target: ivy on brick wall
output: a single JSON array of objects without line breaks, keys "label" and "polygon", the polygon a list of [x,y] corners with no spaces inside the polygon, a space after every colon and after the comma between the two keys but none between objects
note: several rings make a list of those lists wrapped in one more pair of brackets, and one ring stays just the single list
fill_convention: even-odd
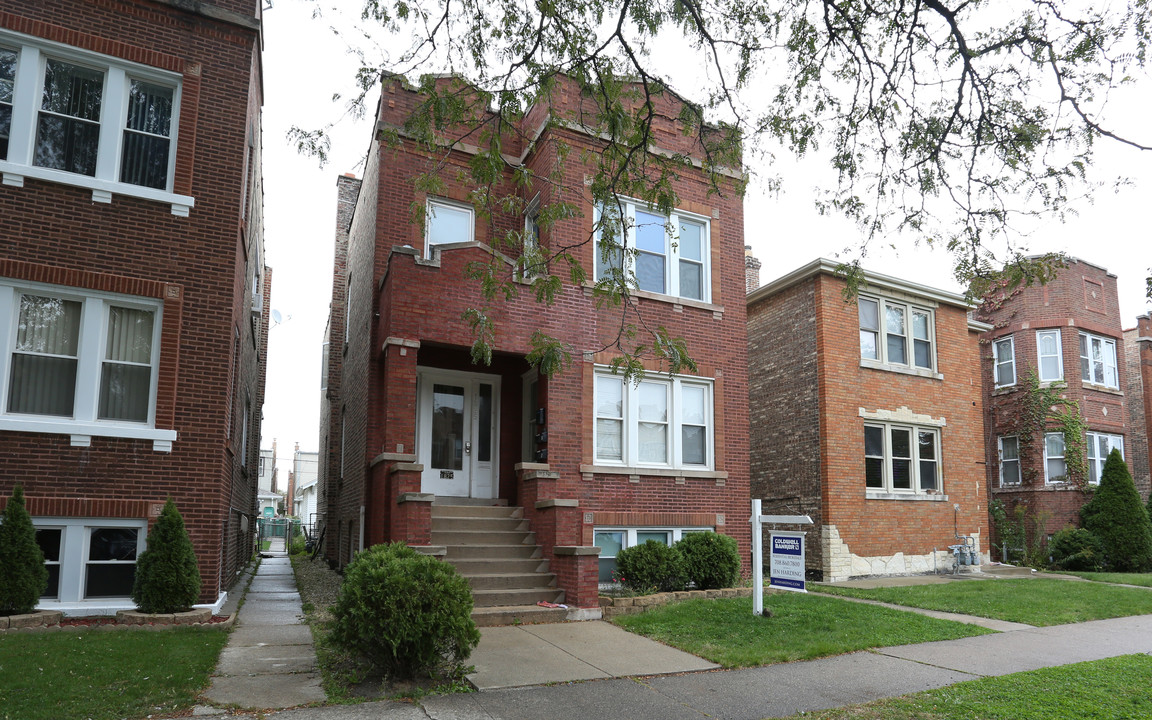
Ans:
[{"label": "ivy on brick wall", "polygon": [[[1019,412],[1013,427],[1018,436],[1022,481],[1031,484],[1037,479],[1037,467],[1043,467],[1043,434],[1047,432],[1060,430],[1064,435],[1065,447],[1066,481],[1073,484],[1084,493],[1089,490],[1086,439],[1087,427],[1078,403],[1065,395],[1068,386],[1063,382],[1054,382],[1042,385],[1034,369],[1030,367],[1021,373],[1022,398],[1018,406]],[[1034,462],[1039,456],[1041,463]]]}]

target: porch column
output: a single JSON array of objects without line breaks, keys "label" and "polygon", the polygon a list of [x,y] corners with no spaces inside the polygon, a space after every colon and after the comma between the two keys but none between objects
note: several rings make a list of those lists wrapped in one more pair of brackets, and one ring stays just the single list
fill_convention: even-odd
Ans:
[{"label": "porch column", "polygon": [[417,361],[418,340],[388,336],[382,343],[380,359],[381,418],[375,421],[369,417],[369,437],[375,438],[377,455],[371,465],[370,509],[373,514],[369,524],[372,543],[394,541],[424,546],[430,541],[431,501],[420,498],[422,465],[418,464],[416,455]]}]

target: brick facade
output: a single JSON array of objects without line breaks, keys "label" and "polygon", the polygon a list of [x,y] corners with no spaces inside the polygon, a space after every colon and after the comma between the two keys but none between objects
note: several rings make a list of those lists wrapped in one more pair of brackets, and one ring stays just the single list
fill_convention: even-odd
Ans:
[{"label": "brick facade", "polygon": [[[901,366],[862,360],[859,307],[843,297],[844,281],[836,275],[834,262],[819,260],[764,286],[748,296],[749,384],[752,496],[763,499],[764,513],[811,515],[806,555],[809,576],[832,581],[867,575],[908,574],[952,567],[948,546],[958,543],[956,535],[971,536],[985,552],[987,507],[983,480],[983,441],[977,335],[962,297],[869,272],[859,296],[886,301],[909,312],[917,308],[930,316],[932,345],[930,369],[918,370],[910,360]],[[887,433],[909,427],[936,437],[936,488],[917,491],[897,486],[866,487],[865,427],[870,425]],[[884,475],[896,473],[890,463]]]},{"label": "brick facade", "polygon": [[[161,314],[153,421],[125,429],[96,423],[70,429],[69,421],[15,414],[0,398],[0,494],[7,498],[15,482],[23,483],[30,511],[38,525],[66,524],[64,519],[82,519],[86,529],[117,523],[145,530],[166,499],[172,496],[183,515],[199,561],[202,603],[218,603],[253,554],[260,420],[263,401],[271,272],[264,267],[260,165],[260,2],[229,0],[214,5],[156,1],[0,0],[0,49],[31,47],[48,56],[135,73],[162,73],[178,89],[179,115],[172,118],[174,157],[168,190],[141,190],[116,182],[96,186],[87,178],[60,172],[58,181],[17,156],[15,132],[0,191],[0,284],[15,288],[13,315],[0,318],[6,342],[21,291],[80,296],[113,292],[112,301],[145,299]],[[79,597],[56,602],[79,614],[132,606],[125,596],[91,598],[81,578]],[[82,557],[62,557],[61,573],[83,572]],[[10,348],[0,361],[6,387],[14,383]],[[17,79],[17,94],[24,79],[41,80],[25,70]],[[79,388],[100,379],[80,377]]]},{"label": "brick facade", "polygon": [[[737,538],[744,558],[749,550],[747,463],[747,410],[742,207],[733,182],[716,195],[702,174],[683,171],[675,186],[680,209],[706,219],[710,229],[709,278],[712,296],[705,302],[637,291],[631,300],[650,326],[666,326],[673,336],[683,336],[703,378],[709,378],[713,402],[711,467],[703,471],[671,467],[658,471],[598,465],[594,456],[594,387],[597,368],[610,363],[614,353],[601,350],[613,341],[621,319],[613,310],[597,310],[590,288],[566,285],[550,308],[537,303],[527,286],[516,297],[488,308],[497,329],[491,366],[473,365],[468,357],[472,334],[462,312],[480,302],[477,283],[467,277],[469,263],[492,261],[495,235],[523,227],[524,217],[517,213],[476,220],[473,241],[426,251],[424,235],[410,213],[428,198],[412,181],[435,163],[409,145],[382,148],[378,137],[373,141],[348,236],[346,275],[333,284],[346,289],[350,328],[346,351],[340,358],[342,391],[330,394],[333,405],[325,432],[336,453],[336,404],[343,408],[344,473],[329,504],[327,554],[342,565],[359,542],[362,521],[365,545],[398,538],[415,545],[425,542],[427,510],[399,500],[401,493],[421,491],[417,441],[419,370],[482,373],[499,385],[498,437],[494,438],[494,499],[522,506],[571,604],[595,607],[596,557],[556,548],[591,547],[597,527],[712,527]],[[543,203],[564,200],[580,208],[581,216],[557,222],[540,240],[542,246],[571,246],[589,278],[594,277],[593,210],[584,179],[595,170],[581,156],[598,150],[597,140],[563,122],[547,122],[546,110],[538,106],[527,113],[523,131],[509,138],[505,153],[525,152],[523,163],[539,178],[555,178],[521,190],[526,203],[539,191]],[[558,375],[538,380],[537,399],[546,419],[546,459],[525,448],[527,354],[536,328],[573,347],[573,365]],[[399,128],[420,97],[396,82],[386,80],[380,110],[381,126]],[[468,188],[461,185],[456,173],[471,156],[461,147],[439,169],[445,200],[466,201]],[[654,144],[669,151],[694,152],[690,142],[670,126],[659,125]],[[578,89],[562,81],[553,113],[582,103]],[[522,137],[536,138],[530,151],[521,147]],[[331,328],[339,325],[334,298]],[[511,188],[509,174],[501,191]]]}]

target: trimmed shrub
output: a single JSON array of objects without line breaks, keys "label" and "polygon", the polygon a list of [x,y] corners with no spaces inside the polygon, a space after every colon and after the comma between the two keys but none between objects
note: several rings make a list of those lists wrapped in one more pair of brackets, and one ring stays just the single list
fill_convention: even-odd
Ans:
[{"label": "trimmed shrub", "polygon": [[681,553],[676,545],[669,546],[654,540],[649,540],[644,543],[620,550],[616,557],[616,576],[625,587],[638,592],[658,591],[663,592],[683,590],[686,584],[682,567]]},{"label": "trimmed shrub", "polygon": [[1081,528],[1066,527],[1053,536],[1048,545],[1052,563],[1051,567],[1058,570],[1097,571],[1103,566],[1104,556],[1104,548],[1099,538],[1089,531]]},{"label": "trimmed shrub", "polygon": [[1105,557],[1105,569],[1122,572],[1141,572],[1152,569],[1152,532],[1147,513],[1136,490],[1129,470],[1117,449],[1113,449],[1106,461],[1100,483],[1092,499],[1081,508],[1082,526],[1102,540]]},{"label": "trimmed shrub", "polygon": [[419,673],[432,673],[443,665],[455,666],[467,658],[478,643],[480,634],[471,618],[473,599],[469,585],[450,564],[419,553],[401,543],[374,546],[357,554],[346,568],[340,595],[334,608],[333,641],[344,648],[361,654],[387,675],[398,678],[409,678]]},{"label": "trimmed shrub", "polygon": [[740,562],[737,544],[733,537],[709,531],[685,534],[676,546],[681,555],[683,572],[686,581],[694,583],[696,589],[709,589],[733,587],[739,578]]},{"label": "trimmed shrub", "polygon": [[146,549],[137,559],[134,582],[131,597],[141,612],[150,613],[175,613],[189,610],[199,597],[201,581],[194,549],[186,530],[183,517],[170,497],[148,535]]},{"label": "trimmed shrub", "polygon": [[3,520],[0,526],[0,615],[26,614],[34,610],[48,583],[48,573],[44,563],[44,557],[35,537],[35,529],[26,508],[22,485],[16,485],[3,513]]}]

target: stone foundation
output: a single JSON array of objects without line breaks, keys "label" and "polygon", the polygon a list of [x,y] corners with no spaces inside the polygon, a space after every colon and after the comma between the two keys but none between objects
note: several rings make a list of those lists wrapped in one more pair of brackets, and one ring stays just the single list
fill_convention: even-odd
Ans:
[{"label": "stone foundation", "polygon": [[[914,555],[898,552],[892,555],[874,556],[860,556],[853,553],[847,544],[842,541],[836,525],[824,525],[821,529],[821,545],[824,561],[823,573],[825,582],[835,582],[864,577],[914,575],[936,573],[951,573],[954,569],[954,557],[948,547],[924,554]],[[975,533],[976,550],[983,565],[991,560],[981,549],[981,537]]]}]

